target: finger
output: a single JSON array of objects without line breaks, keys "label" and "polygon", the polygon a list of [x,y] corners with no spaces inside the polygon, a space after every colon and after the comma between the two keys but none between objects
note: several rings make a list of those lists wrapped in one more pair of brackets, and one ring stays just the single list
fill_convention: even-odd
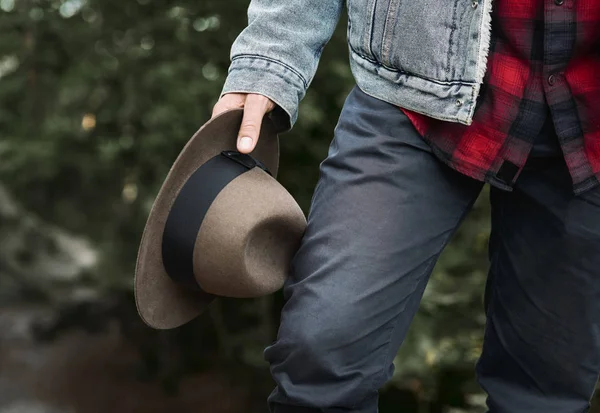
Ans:
[{"label": "finger", "polygon": [[247,94],[238,94],[232,93],[223,95],[218,101],[213,108],[212,117],[218,116],[220,114],[228,110],[240,108],[243,108],[246,100]]},{"label": "finger", "polygon": [[269,99],[260,95],[248,95],[244,108],[244,113],[240,130],[238,136],[238,144],[237,142],[238,151],[242,153],[249,153],[253,151],[257,143],[260,133],[260,129],[263,118],[269,107]]}]

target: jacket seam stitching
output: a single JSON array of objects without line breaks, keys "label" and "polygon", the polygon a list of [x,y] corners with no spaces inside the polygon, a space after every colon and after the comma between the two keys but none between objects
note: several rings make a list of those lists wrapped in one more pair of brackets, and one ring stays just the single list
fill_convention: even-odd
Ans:
[{"label": "jacket seam stitching", "polygon": [[[287,64],[276,59],[265,56],[252,54],[240,54],[232,58],[232,64],[236,60],[245,58],[249,58],[266,61],[277,64],[283,67],[296,75],[301,81],[304,87],[307,88],[308,84],[307,80],[304,77],[298,70]],[[287,81],[284,77],[279,75],[282,78]]]},{"label": "jacket seam stitching", "polygon": [[366,46],[365,50],[368,50],[371,54],[375,54],[373,52],[373,43],[375,20],[375,13],[377,4],[376,0],[372,0],[372,6],[370,18],[370,23],[367,37],[365,40],[367,44],[364,46]]},{"label": "jacket seam stitching", "polygon": [[444,86],[460,84],[460,85],[471,86],[477,84],[473,82],[467,82],[456,80],[444,81],[440,81],[422,76],[414,73],[399,69],[389,67],[375,60],[360,53],[349,43],[349,47],[353,53],[375,65],[396,73],[405,74],[411,76]]},{"label": "jacket seam stitching", "polygon": [[[447,55],[446,68],[447,69],[449,69],[451,65],[450,64],[451,58],[454,54],[453,51],[454,41],[454,37],[457,29],[456,20],[456,13],[458,0],[455,0],[454,2],[452,15],[453,19],[453,23],[451,29],[449,39],[449,46]],[[453,75],[450,72],[449,75]]]},{"label": "jacket seam stitching", "polygon": [[[284,76],[278,73],[272,71],[268,73],[276,77],[292,87],[295,88],[298,86],[295,84],[290,80]],[[258,69],[254,68],[231,68],[229,72],[232,73],[236,71],[240,71],[249,70],[255,71]],[[256,93],[255,92],[248,92],[244,92],[247,93]]]},{"label": "jacket seam stitching", "polygon": [[[398,0],[390,0],[388,4],[383,30],[381,46],[381,58],[382,62],[391,62],[391,52],[393,32],[395,27],[390,28],[396,21],[396,15],[398,11]],[[391,33],[387,32],[391,29]]]}]

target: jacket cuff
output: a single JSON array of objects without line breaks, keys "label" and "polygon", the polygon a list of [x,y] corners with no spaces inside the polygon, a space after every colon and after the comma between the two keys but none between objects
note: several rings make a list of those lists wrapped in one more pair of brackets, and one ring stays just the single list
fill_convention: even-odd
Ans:
[{"label": "jacket cuff", "polygon": [[272,59],[260,56],[245,55],[234,57],[229,68],[228,75],[221,93],[221,97],[227,93],[251,93],[264,95],[273,101],[277,105],[270,115],[278,132],[285,132],[291,129],[297,120],[299,104],[306,92],[307,85],[305,79],[294,69],[282,63]]}]

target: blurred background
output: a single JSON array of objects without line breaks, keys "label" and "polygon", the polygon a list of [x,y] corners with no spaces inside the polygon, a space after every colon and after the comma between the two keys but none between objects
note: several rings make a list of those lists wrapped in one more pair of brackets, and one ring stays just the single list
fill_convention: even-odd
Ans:
[{"label": "blurred background", "polygon": [[[281,293],[258,300],[218,300],[208,312],[184,328],[161,332],[148,329],[138,318],[133,300],[132,285],[137,248],[149,209],[172,162],[192,134],[209,118],[227,73],[230,45],[246,23],[247,0],[0,0],[0,413],[157,413],[161,412],[244,413],[266,412],[266,398],[273,386],[261,351],[275,338],[282,301]],[[486,192],[439,261],[409,335],[396,360],[396,376],[381,392],[380,412],[425,413],[483,413],[484,397],[474,378],[473,368],[480,351],[484,324],[483,291],[486,274],[489,206]],[[283,135],[280,179],[306,211],[342,105],[354,82],[348,67],[345,18],[325,52],[317,75],[301,107],[299,120],[293,131]]]}]

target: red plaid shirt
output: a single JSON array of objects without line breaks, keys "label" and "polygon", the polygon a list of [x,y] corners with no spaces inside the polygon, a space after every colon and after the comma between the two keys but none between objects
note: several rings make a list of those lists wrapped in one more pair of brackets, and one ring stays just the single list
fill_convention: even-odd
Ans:
[{"label": "red plaid shirt", "polygon": [[451,167],[469,176],[507,190],[511,189],[527,159],[534,140],[540,131],[549,109],[565,160],[572,178],[574,193],[579,194],[597,185],[600,178],[600,0],[494,0],[492,16],[492,35],[486,75],[478,100],[473,122],[470,126],[438,120],[403,109],[419,132],[441,159]]}]

